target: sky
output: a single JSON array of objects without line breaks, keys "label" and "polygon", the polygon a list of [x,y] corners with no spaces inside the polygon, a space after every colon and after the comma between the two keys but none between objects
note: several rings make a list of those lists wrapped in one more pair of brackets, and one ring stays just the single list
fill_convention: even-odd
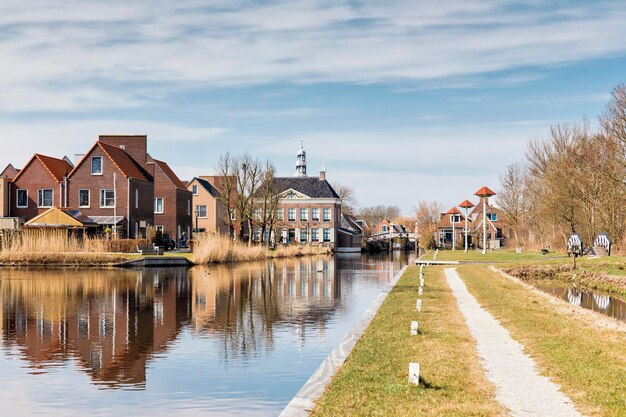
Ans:
[{"label": "sky", "polygon": [[397,205],[408,215],[419,200],[440,200],[447,208],[468,198],[484,184],[498,191],[499,176],[508,165],[523,159],[528,139],[545,137],[551,125],[589,120],[593,128],[609,100],[611,88],[626,81],[626,1],[509,1],[493,0],[403,1],[291,0],[287,1],[207,0],[54,0],[2,0],[0,4],[0,163],[22,167],[35,152],[58,157],[86,152],[100,134],[148,134],[150,154],[167,161],[182,179],[214,173],[220,155],[247,153],[273,161],[281,176],[293,176],[301,137],[307,152],[309,175],[316,175],[323,162],[330,182],[353,187],[359,206]]}]

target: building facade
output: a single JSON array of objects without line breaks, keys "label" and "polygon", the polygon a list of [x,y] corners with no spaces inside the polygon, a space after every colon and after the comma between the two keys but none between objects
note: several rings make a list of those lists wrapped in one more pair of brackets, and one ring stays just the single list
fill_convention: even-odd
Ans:
[{"label": "building facade", "polygon": [[154,182],[154,224],[156,229],[166,235],[179,240],[184,233],[187,238],[191,237],[192,219],[192,193],[188,191],[186,186],[177,176],[167,163],[152,158],[148,156],[148,166],[153,174]]},{"label": "building facade", "polygon": [[230,231],[227,220],[228,212],[226,207],[220,200],[219,191],[210,181],[211,177],[195,177],[188,183],[187,188],[191,193],[193,198],[193,230],[201,233],[205,232],[214,233],[218,233],[224,235],[228,235]]}]

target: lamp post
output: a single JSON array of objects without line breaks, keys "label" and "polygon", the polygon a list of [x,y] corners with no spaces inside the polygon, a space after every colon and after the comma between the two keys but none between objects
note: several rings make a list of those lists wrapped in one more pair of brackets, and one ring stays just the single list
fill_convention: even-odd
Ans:
[{"label": "lamp post", "polygon": [[199,219],[199,209],[197,206],[195,210],[196,223],[195,232],[197,236],[199,233],[199,223],[198,225]]},{"label": "lamp post", "polygon": [[481,198],[483,205],[483,244],[482,253],[486,255],[486,232],[487,228],[486,223],[487,199],[492,196],[496,194],[496,193],[484,185],[483,187],[478,190],[473,194]]},{"label": "lamp post", "polygon": [[464,250],[467,254],[468,250],[468,210],[471,208],[475,207],[473,203],[472,203],[468,200],[464,200],[459,206],[465,209],[465,217],[464,236],[465,234],[464,241]]}]

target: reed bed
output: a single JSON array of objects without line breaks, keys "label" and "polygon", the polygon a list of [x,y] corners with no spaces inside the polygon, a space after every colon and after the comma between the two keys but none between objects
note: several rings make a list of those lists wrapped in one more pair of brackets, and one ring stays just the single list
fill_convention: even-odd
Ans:
[{"label": "reed bed", "polygon": [[93,238],[79,238],[68,235],[67,230],[29,230],[8,234],[3,234],[0,243],[0,263],[13,265],[40,264],[79,265],[110,264],[125,260],[125,256],[107,253],[107,242],[101,239]]},{"label": "reed bed", "polygon": [[274,258],[283,258],[316,255],[331,254],[331,248],[309,246],[294,246],[280,247],[274,250],[271,250],[263,246],[249,246],[246,244],[232,239],[226,236],[215,234],[203,234],[194,239],[193,260],[196,264],[207,264],[227,262],[240,262],[255,261]]}]

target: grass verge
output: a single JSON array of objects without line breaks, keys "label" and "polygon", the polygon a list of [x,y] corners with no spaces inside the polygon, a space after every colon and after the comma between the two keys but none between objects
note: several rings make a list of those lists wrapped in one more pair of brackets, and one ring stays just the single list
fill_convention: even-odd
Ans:
[{"label": "grass verge", "polygon": [[538,295],[531,292],[519,284],[508,280],[480,265],[467,265],[459,268],[459,272],[471,292],[483,306],[507,328],[512,336],[525,346],[526,353],[535,359],[542,373],[560,385],[565,393],[574,401],[582,412],[588,415],[617,416],[626,416],[626,334],[618,331],[597,328],[572,315],[565,314],[557,311]]},{"label": "grass verge", "polygon": [[[513,251],[501,250],[488,251],[483,255],[481,251],[471,250],[466,253],[462,250],[440,250],[436,259],[442,261],[463,261],[470,262],[474,261],[479,262],[506,262],[526,260],[539,260],[557,257],[567,258],[567,256],[563,254],[552,253],[544,254],[540,252],[527,252],[517,253]],[[425,255],[424,259],[432,259],[435,252],[431,250]]]},{"label": "grass verge", "polygon": [[[311,416],[318,417],[333,416],[490,416],[501,415],[505,412],[494,399],[495,389],[486,379],[475,352],[475,343],[470,335],[440,268],[425,268],[424,309],[422,313],[417,313],[415,307],[419,284],[419,268],[410,267],[392,291],[365,333],[318,403]],[[422,369],[422,383],[419,388],[408,384],[408,367],[410,362],[420,362]],[[409,336],[411,320],[419,320],[421,332],[418,336]]]}]

